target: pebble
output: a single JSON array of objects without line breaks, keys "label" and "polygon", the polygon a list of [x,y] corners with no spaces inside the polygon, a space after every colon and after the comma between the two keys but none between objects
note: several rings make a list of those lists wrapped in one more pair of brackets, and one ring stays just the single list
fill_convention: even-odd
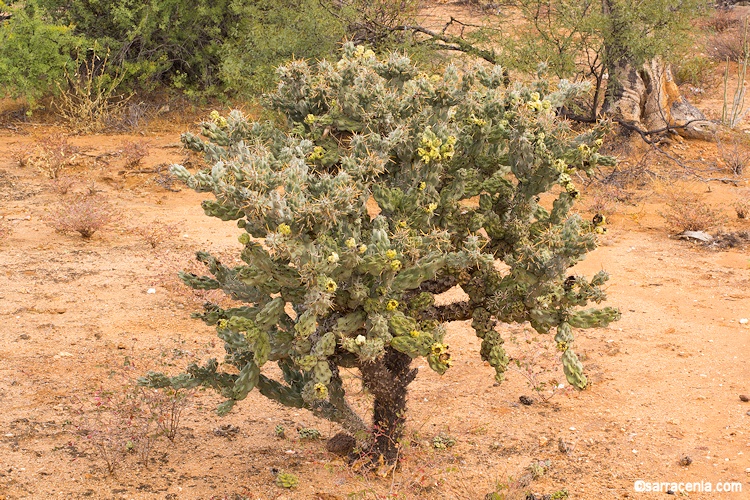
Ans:
[{"label": "pebble", "polygon": [[739,321],[739,323],[745,325],[743,324],[748,324],[749,321],[748,318],[741,318]]},{"label": "pebble", "polygon": [[150,288],[147,290],[147,294],[154,294],[156,293],[156,289],[154,288]]},{"label": "pebble", "polygon": [[549,442],[549,440],[548,438],[544,436],[540,436],[538,439],[539,443],[539,446],[543,447],[544,446]]}]

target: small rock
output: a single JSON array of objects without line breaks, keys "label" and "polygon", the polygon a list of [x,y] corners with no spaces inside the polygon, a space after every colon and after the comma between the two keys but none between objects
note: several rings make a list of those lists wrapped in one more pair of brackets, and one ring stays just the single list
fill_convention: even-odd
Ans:
[{"label": "small rock", "polygon": [[22,340],[29,340],[30,338],[31,337],[27,334],[22,334],[18,337]]},{"label": "small rock", "polygon": [[745,325],[743,324],[748,324],[749,321],[748,318],[741,318],[739,321],[739,323]]},{"label": "small rock", "polygon": [[519,397],[519,399],[520,403],[526,406],[529,406],[533,404],[533,400],[530,398],[524,395],[523,395]]},{"label": "small rock", "polygon": [[538,440],[540,448],[546,445],[549,441],[549,440],[547,437],[543,436],[539,436]]},{"label": "small rock", "polygon": [[156,289],[154,288],[150,288],[147,290],[147,294],[154,294],[156,293]]},{"label": "small rock", "polygon": [[334,454],[345,457],[349,455],[353,451],[356,446],[356,439],[347,433],[345,432],[340,432],[326,442],[326,450]]},{"label": "small rock", "polygon": [[679,464],[682,466],[686,466],[684,467],[691,465],[693,461],[692,458],[686,455],[684,456],[682,456],[679,460]]},{"label": "small rock", "polygon": [[750,397],[746,396],[748,395],[741,394],[740,396],[739,394],[739,399],[743,402],[750,402]]}]

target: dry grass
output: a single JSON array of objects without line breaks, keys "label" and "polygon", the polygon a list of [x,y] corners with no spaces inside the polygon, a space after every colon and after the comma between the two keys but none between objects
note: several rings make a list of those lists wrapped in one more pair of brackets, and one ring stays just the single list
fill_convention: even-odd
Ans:
[{"label": "dry grass", "polygon": [[659,213],[663,217],[670,233],[677,234],[686,231],[709,231],[719,228],[724,221],[723,214],[706,203],[700,195],[683,190],[676,190],[669,194],[665,208]]}]

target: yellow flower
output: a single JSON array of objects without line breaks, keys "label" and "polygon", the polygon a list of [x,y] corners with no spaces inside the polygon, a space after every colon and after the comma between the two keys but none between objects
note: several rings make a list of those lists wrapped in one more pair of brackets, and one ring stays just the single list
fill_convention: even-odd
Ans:
[{"label": "yellow flower", "polygon": [[339,257],[337,253],[335,252],[333,252],[327,259],[328,263],[333,264],[337,263],[339,261]]},{"label": "yellow flower", "polygon": [[337,289],[337,284],[331,279],[329,279],[325,284],[325,290],[331,293],[335,292]]},{"label": "yellow flower", "polygon": [[345,243],[346,247],[352,249],[350,248],[354,248],[356,246],[356,242],[354,238],[350,238],[345,241]]},{"label": "yellow flower", "polygon": [[389,259],[395,259],[397,255],[397,252],[394,250],[390,249],[386,251],[386,257]]},{"label": "yellow flower", "polygon": [[365,254],[368,248],[365,244],[361,244],[358,250],[360,254]]},{"label": "yellow flower", "polygon": [[397,309],[399,305],[398,301],[392,299],[387,302],[386,306],[386,310],[388,311],[392,311]]},{"label": "yellow flower", "polygon": [[410,332],[410,336],[415,338],[420,336],[420,332],[417,330],[413,330]]},{"label": "yellow flower", "polygon": [[291,234],[291,230],[290,226],[284,223],[283,223],[278,226],[277,231],[278,233],[282,235],[287,236]]},{"label": "yellow flower", "polygon": [[390,266],[393,271],[397,271],[401,269],[402,265],[401,261],[399,260],[394,260],[390,262]]},{"label": "yellow flower", "polygon": [[327,399],[328,395],[328,389],[325,384],[319,382],[314,385],[314,389],[315,397],[318,399]]}]

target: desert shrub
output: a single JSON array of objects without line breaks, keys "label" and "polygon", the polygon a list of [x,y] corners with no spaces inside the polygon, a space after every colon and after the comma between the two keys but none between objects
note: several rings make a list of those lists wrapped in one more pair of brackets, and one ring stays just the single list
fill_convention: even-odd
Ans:
[{"label": "desert shrub", "polygon": [[91,238],[93,234],[105,227],[116,217],[114,209],[104,196],[93,194],[77,195],[74,200],[67,200],[51,211],[47,218],[47,223],[57,232],[76,232],[86,239]]},{"label": "desert shrub", "polygon": [[734,202],[732,204],[738,218],[741,219],[746,219],[750,218],[750,193],[746,193],[745,197]]},{"label": "desert shrub", "polygon": [[731,173],[738,176],[742,175],[750,164],[750,141],[735,138],[725,143],[719,142],[718,145],[719,154],[722,160]]},{"label": "desert shrub", "polygon": [[676,64],[674,73],[675,81],[677,85],[689,84],[695,87],[703,88],[711,81],[714,67],[712,61],[706,56],[699,55],[686,58]]},{"label": "desert shrub", "polygon": [[743,38],[743,31],[741,27],[737,27],[730,30],[711,36],[708,42],[709,52],[712,57],[719,61],[723,62],[727,60],[734,61],[738,61],[744,59],[748,53],[747,43]]},{"label": "desert shrub", "polygon": [[63,80],[66,69],[71,70],[74,66],[70,53],[83,43],[82,39],[74,35],[71,27],[58,25],[52,22],[52,17],[34,0],[27,0],[23,2],[12,2],[10,6],[0,1],[0,12],[7,12],[11,14],[10,18],[0,22],[0,97],[24,97],[33,110],[40,98],[56,89],[55,83]]},{"label": "desert shrub", "polygon": [[141,237],[153,249],[154,249],[166,242],[174,239],[178,233],[178,228],[177,224],[170,224],[159,221],[152,221],[152,222],[136,226],[131,229],[134,233]]},{"label": "desert shrub", "polygon": [[100,389],[93,394],[90,408],[80,408],[77,424],[79,434],[85,438],[84,443],[89,446],[96,456],[103,461],[108,472],[112,474],[130,454],[136,455],[142,464],[147,465],[155,436],[155,424],[147,406],[142,397],[143,388],[132,385],[124,385],[113,390]]},{"label": "desert shrub", "polygon": [[52,191],[59,195],[64,195],[68,194],[76,183],[78,182],[78,178],[71,176],[59,176],[50,181],[50,187]]},{"label": "desert shrub", "polygon": [[73,130],[78,133],[101,132],[113,124],[123,112],[126,103],[129,97],[122,94],[119,89],[125,74],[111,65],[108,52],[100,56],[96,47],[77,55],[74,62],[76,68],[74,72],[65,71],[65,85],[59,85],[59,94],[53,104],[56,113]]},{"label": "desert shrub", "polygon": [[668,229],[671,233],[676,234],[686,231],[706,231],[714,229],[723,222],[723,218],[720,212],[714,209],[704,201],[697,195],[686,192],[680,192],[672,195],[666,204],[665,209],[659,214],[664,218]]},{"label": "desert shrub", "polygon": [[738,16],[731,9],[715,9],[710,16],[706,16],[703,20],[702,24],[704,28],[715,33],[722,33],[739,26],[741,22]]},{"label": "desert shrub", "polygon": [[144,142],[124,141],[120,147],[122,159],[123,158],[125,167],[129,169],[133,169],[140,165],[142,160],[149,154],[149,145]]},{"label": "desert shrub", "polygon": [[[502,67],[480,67],[460,73],[451,65],[440,75],[425,74],[406,57],[395,53],[381,59],[366,49],[348,43],[338,63],[296,61],[280,68],[278,88],[265,103],[287,119],[289,127],[250,121],[236,110],[225,117],[215,113],[202,127],[203,138],[187,133],[181,138],[187,147],[203,152],[210,168],[191,174],[184,166],[173,166],[174,174],[193,189],[216,195],[202,204],[207,215],[238,223],[242,248],[238,265],[202,251],[196,256],[211,274],[181,273],[182,280],[195,289],[221,290],[242,305],[226,308],[210,303],[196,316],[215,328],[227,351],[222,364],[213,358],[174,377],[150,372],[141,382],[152,387],[212,387],[226,399],[217,410],[225,415],[254,389],[283,405],[305,409],[337,423],[367,443],[373,460],[396,461],[406,416],[407,387],[417,374],[411,360],[423,357],[431,369],[442,375],[453,364],[445,336],[446,321],[469,319],[481,342],[480,356],[494,368],[496,381],[503,381],[509,361],[497,323],[529,323],[538,333],[552,333],[567,382],[581,390],[588,385],[582,366],[573,350],[573,328],[601,327],[620,317],[614,308],[580,308],[604,300],[605,273],[568,280],[569,268],[596,247],[596,227],[569,212],[579,194],[571,176],[592,173],[597,165],[614,163],[598,153],[605,127],[575,133],[554,113],[577,88],[568,86],[554,92],[544,80],[527,87],[507,85]],[[340,369],[358,368],[364,388],[372,395],[372,426],[350,407]],[[435,296],[457,285],[466,290],[467,301],[436,306]],[[549,211],[538,203],[539,195],[551,191],[555,199]],[[280,376],[265,367],[271,361],[279,366]]]},{"label": "desert shrub", "polygon": [[172,443],[178,436],[184,411],[189,407],[195,391],[175,389],[161,391],[145,388],[135,383],[131,377],[132,365],[127,365],[123,370],[112,370],[111,374],[122,380],[115,388],[99,388],[89,398],[82,401],[74,416],[74,420],[79,435],[83,437],[83,443],[102,461],[110,474],[114,473],[123,463],[133,458],[143,465],[148,466],[149,456],[160,438],[165,437]]},{"label": "desert shrub", "polygon": [[119,1],[115,9],[109,4],[91,0],[38,0],[47,12],[54,12],[60,24],[75,27],[75,33],[96,41],[113,55],[111,62],[113,68],[123,68],[124,88],[152,89],[158,85],[168,85],[192,95],[210,94],[216,95],[223,90],[258,90],[272,81],[274,68],[290,57],[320,57],[332,51],[344,35],[343,25],[320,2],[307,0],[301,2],[206,0],[187,2],[183,0],[168,0],[155,3],[126,0]]},{"label": "desert shrub", "polygon": [[61,134],[49,134],[37,138],[34,142],[15,151],[14,155],[20,166],[30,166],[36,168],[46,176],[54,181],[58,179],[63,169],[72,165],[77,161],[80,149],[70,143],[68,136]]},{"label": "desert shrub", "polygon": [[345,27],[342,20],[332,15],[332,11],[326,8],[327,3],[316,0],[262,0],[253,2],[233,2],[231,10],[236,27],[222,48],[218,74],[227,90],[243,93],[256,92],[270,88],[274,81],[275,70],[282,63],[292,58],[318,59],[334,54],[345,34]]}]

